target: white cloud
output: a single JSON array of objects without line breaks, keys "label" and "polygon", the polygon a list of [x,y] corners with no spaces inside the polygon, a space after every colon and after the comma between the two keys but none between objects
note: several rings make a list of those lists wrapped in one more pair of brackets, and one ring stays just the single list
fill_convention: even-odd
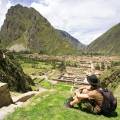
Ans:
[{"label": "white cloud", "polygon": [[8,9],[11,5],[11,3],[7,0],[0,0],[0,27],[1,27],[3,23],[5,18],[5,14],[6,14]]},{"label": "white cloud", "polygon": [[[68,32],[72,35],[77,38],[83,43],[88,44],[99,36],[111,27],[116,24],[120,22],[120,1],[118,0],[31,0],[31,2],[29,2],[29,5],[25,4],[28,6],[34,7],[37,10],[45,17],[48,19],[53,26],[59,29],[62,29]],[[10,3],[11,0],[0,0],[0,26],[2,25],[5,18],[5,15],[8,9],[13,3]],[[15,4],[20,3],[21,0],[15,1]]]},{"label": "white cloud", "polygon": [[74,36],[76,37],[82,42],[86,44],[88,44],[104,32],[115,24],[119,22],[120,22],[120,15],[117,14],[120,12],[120,4],[119,0],[42,0],[38,0],[38,3],[34,2],[30,5],[36,9],[52,23],[52,25],[56,27],[57,28],[65,30],[69,32]]}]

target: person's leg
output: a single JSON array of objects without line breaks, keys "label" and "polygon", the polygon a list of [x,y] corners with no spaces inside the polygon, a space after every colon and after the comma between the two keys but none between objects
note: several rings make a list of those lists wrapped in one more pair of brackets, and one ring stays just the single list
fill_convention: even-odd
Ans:
[{"label": "person's leg", "polygon": [[[75,91],[75,96],[73,97],[73,101],[70,102],[70,106],[74,106],[76,104],[80,103],[80,102],[82,98],[78,97],[79,95],[80,97],[80,91],[78,90]],[[83,93],[87,93],[88,91],[89,90],[85,89],[84,88]]]},{"label": "person's leg", "polygon": [[70,102],[70,105],[73,106],[76,104],[78,104],[80,101],[80,99],[76,97],[75,97],[73,101]]}]

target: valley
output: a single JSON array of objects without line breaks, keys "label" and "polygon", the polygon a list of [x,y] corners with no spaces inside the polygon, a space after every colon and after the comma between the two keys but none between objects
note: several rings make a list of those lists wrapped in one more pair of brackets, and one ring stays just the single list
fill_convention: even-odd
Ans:
[{"label": "valley", "polygon": [[[55,120],[62,120],[66,119],[67,120],[71,118],[71,120],[76,118],[74,117],[76,116],[81,119],[84,120],[87,118],[91,120],[97,119],[96,120],[102,119],[105,120],[119,120],[119,115],[118,117],[114,117],[108,118],[101,115],[102,116],[91,115],[75,109],[69,109],[64,107],[64,103],[67,97],[69,97],[72,93],[75,87],[80,84],[78,81],[82,81],[89,72],[94,72],[99,76],[103,75],[107,75],[103,77],[109,77],[109,74],[104,74],[104,72],[109,71],[113,68],[116,69],[120,66],[119,62],[120,58],[119,56],[106,57],[102,56],[93,57],[89,56],[88,57],[84,56],[77,56],[79,57],[73,56],[69,56],[65,58],[64,56],[57,56],[38,55],[34,54],[28,55],[30,54],[26,54],[22,55],[22,58],[18,55],[17,54],[16,59],[21,65],[25,73],[30,76],[35,83],[35,86],[32,87],[33,90],[38,91],[41,87],[46,89],[48,90],[30,99],[26,106],[19,108],[12,114],[7,116],[6,120],[18,120],[22,118],[24,120],[28,120],[28,119],[32,120],[36,119],[41,120],[43,119],[48,120],[50,119]],[[101,65],[96,67],[93,65],[99,65],[97,64],[105,61],[104,65],[105,63],[106,65],[106,59],[109,64],[108,65],[107,63],[108,67],[104,67],[106,66],[100,68]],[[120,97],[117,92],[119,89],[119,87],[116,87],[115,94],[118,98],[118,101]],[[117,113],[120,109],[118,105],[117,111]],[[68,118],[66,114],[70,116]],[[63,63],[63,59],[64,61],[65,59],[64,64]],[[94,62],[90,61],[94,60]]]},{"label": "valley", "polygon": [[[85,45],[80,41],[67,32],[63,30],[58,29],[51,24],[42,14],[35,9],[29,6],[24,6],[20,4],[16,4],[15,6],[11,6],[8,10],[5,17],[3,24],[0,29],[0,92],[1,90],[0,99],[0,106],[1,104],[0,113],[0,120],[75,120],[76,118],[79,120],[87,120],[85,119],[94,120],[119,120],[120,118],[120,91],[120,46],[120,23],[112,27],[106,32],[91,43],[89,45]],[[77,105],[74,107],[77,109],[69,109],[64,106],[67,98],[73,95],[74,90],[82,85],[83,85],[83,81],[87,75],[92,75],[90,74],[95,74],[99,78],[102,87],[110,89],[114,94],[117,98],[118,106],[116,110],[116,115],[108,117],[101,115],[95,115],[88,113],[79,110]],[[71,33],[77,30],[67,30]],[[82,35],[81,33],[78,34]]]}]

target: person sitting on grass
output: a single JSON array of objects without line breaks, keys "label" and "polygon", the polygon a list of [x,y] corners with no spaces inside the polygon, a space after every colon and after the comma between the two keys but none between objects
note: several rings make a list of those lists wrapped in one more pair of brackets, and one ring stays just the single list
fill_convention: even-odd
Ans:
[{"label": "person sitting on grass", "polygon": [[93,74],[94,75],[89,76],[88,75],[86,79],[85,80],[85,84],[89,84],[86,86],[86,85],[82,87],[75,91],[75,95],[74,96],[69,98],[67,103],[66,106],[66,107],[73,108],[76,104],[80,105],[81,108],[81,103],[85,103],[85,110],[88,110],[86,111],[91,112],[97,114],[107,114],[107,115],[112,113],[116,109],[117,105],[117,101],[115,97],[113,96],[112,92],[111,92],[107,89],[101,88],[100,85],[100,81],[97,77],[97,76]]}]

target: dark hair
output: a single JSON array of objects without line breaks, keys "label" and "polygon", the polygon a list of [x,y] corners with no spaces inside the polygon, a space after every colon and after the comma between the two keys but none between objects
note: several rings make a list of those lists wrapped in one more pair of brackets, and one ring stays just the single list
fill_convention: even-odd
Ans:
[{"label": "dark hair", "polygon": [[94,87],[99,86],[100,81],[94,73],[93,75],[89,76],[87,76],[87,81],[88,81],[90,85]]},{"label": "dark hair", "polygon": [[97,85],[91,85],[91,89],[94,90],[99,88],[101,86]]}]

